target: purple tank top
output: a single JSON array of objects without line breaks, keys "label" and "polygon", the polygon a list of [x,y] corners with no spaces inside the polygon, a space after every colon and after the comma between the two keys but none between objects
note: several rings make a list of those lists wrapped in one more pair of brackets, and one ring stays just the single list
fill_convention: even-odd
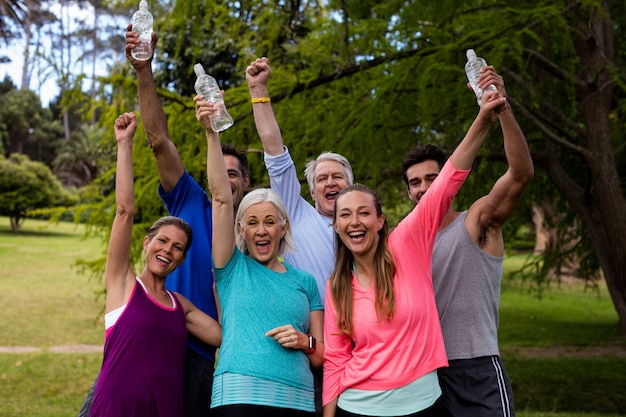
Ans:
[{"label": "purple tank top", "polygon": [[90,416],[95,417],[147,417],[178,417],[184,415],[183,400],[184,366],[187,332],[183,308],[174,294],[177,306],[173,309],[162,306],[148,296],[139,282],[137,282],[125,309],[111,330],[105,342],[102,367],[98,380]]}]

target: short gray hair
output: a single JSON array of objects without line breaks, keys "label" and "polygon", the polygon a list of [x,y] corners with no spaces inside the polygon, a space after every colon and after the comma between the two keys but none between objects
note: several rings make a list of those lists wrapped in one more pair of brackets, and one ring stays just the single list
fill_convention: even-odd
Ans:
[{"label": "short gray hair", "polygon": [[354,177],[350,163],[347,158],[342,155],[336,153],[330,152],[323,152],[314,160],[309,161],[306,165],[304,172],[307,178],[308,185],[310,190],[314,190],[315,171],[319,163],[325,161],[334,161],[338,163],[343,166],[346,175],[350,186],[353,183]]},{"label": "short gray hair", "polygon": [[291,225],[288,221],[287,209],[282,200],[277,192],[269,188],[259,188],[249,192],[244,198],[239,205],[236,215],[235,224],[235,240],[237,248],[244,254],[249,255],[249,250],[246,245],[245,238],[240,231],[240,223],[244,218],[247,210],[254,205],[265,202],[270,202],[275,206],[278,212],[281,225],[286,228],[285,234],[280,243],[277,256],[281,256],[287,251],[291,251],[294,247],[292,237]]}]

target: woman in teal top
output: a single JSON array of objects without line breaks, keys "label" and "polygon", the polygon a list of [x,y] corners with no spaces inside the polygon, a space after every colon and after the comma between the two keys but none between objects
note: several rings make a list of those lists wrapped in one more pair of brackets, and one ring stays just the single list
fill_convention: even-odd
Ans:
[{"label": "woman in teal top", "polygon": [[213,416],[313,416],[315,411],[313,378],[310,367],[321,367],[323,355],[323,308],[316,282],[311,274],[294,268],[280,261],[278,257],[291,247],[291,230],[285,207],[277,193],[270,189],[257,189],[246,195],[240,204],[235,219],[232,196],[218,135],[210,127],[209,116],[215,112],[213,106],[200,95],[195,98],[197,120],[205,127],[207,142],[207,173],[213,208],[213,246],[212,251],[215,281],[222,311],[221,315],[223,336],[217,368],[215,373],[211,406]]}]

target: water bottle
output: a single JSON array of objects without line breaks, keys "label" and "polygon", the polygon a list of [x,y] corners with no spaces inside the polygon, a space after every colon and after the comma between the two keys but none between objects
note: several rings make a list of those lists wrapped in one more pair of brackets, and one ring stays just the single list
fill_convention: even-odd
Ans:
[{"label": "water bottle", "polygon": [[152,45],[153,17],[148,8],[148,4],[146,0],[141,0],[139,8],[132,16],[132,31],[138,33],[141,43],[131,50],[132,57],[138,60],[145,61],[150,59],[152,55]]},{"label": "water bottle", "polygon": [[234,124],[233,118],[230,115],[227,110],[218,84],[215,78],[205,73],[204,69],[201,64],[198,63],[194,65],[194,71],[197,77],[194,88],[197,94],[205,96],[203,99],[215,105],[216,110],[210,117],[211,126],[214,132],[220,132],[226,130]]},{"label": "water bottle", "polygon": [[[468,49],[466,52],[467,62],[465,65],[465,71],[469,82],[476,95],[478,104],[480,106],[482,102],[482,96],[484,91],[478,87],[477,80],[481,74],[480,69],[487,66],[487,62],[481,57],[477,57],[475,51],[472,49]],[[496,87],[492,84],[487,88],[490,90],[496,90]]]}]

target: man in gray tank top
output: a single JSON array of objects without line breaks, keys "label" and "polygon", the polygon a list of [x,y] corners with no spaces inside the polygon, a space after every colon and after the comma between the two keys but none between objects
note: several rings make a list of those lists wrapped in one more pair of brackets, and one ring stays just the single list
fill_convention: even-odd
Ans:
[{"label": "man in gray tank top", "polygon": [[[504,138],[504,148],[509,168],[496,182],[489,193],[475,201],[466,211],[459,212],[449,209],[437,236],[433,256],[433,283],[449,364],[449,368],[441,368],[438,373],[443,394],[441,398],[442,415],[482,417],[514,416],[514,409],[511,385],[500,360],[497,337],[499,316],[498,312],[504,250],[502,226],[514,211],[526,186],[534,174],[534,168],[525,138],[508,103],[507,108],[498,115]],[[420,146],[407,153],[403,163],[403,176],[410,199],[416,204],[434,181],[447,159],[443,151],[432,145]],[[506,97],[503,78],[490,66],[484,69],[479,79],[479,87],[484,88],[492,84]]]}]

